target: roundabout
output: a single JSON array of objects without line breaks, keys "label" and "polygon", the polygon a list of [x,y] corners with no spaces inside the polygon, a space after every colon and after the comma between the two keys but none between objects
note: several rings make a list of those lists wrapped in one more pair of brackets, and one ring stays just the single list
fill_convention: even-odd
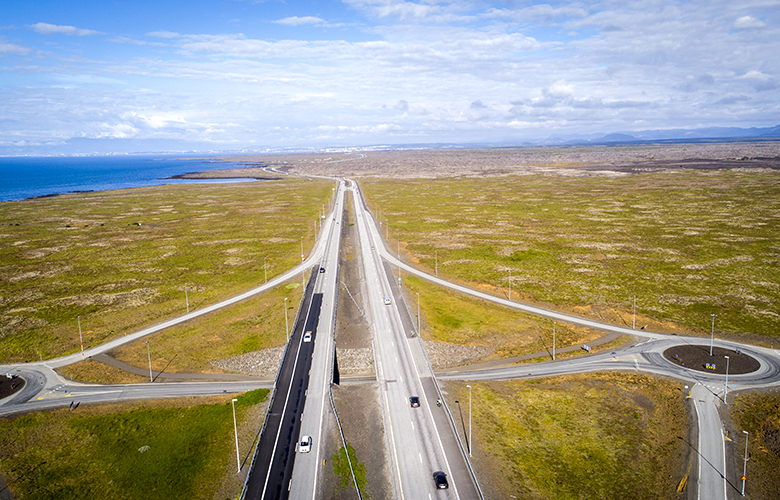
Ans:
[{"label": "roundabout", "polygon": [[663,355],[668,361],[684,368],[701,372],[725,375],[727,371],[731,375],[738,375],[752,373],[760,369],[761,364],[759,360],[747,354],[741,348],[729,349],[717,346],[712,347],[712,355],[710,355],[710,346],[706,345],[684,344],[677,344],[663,351]]}]

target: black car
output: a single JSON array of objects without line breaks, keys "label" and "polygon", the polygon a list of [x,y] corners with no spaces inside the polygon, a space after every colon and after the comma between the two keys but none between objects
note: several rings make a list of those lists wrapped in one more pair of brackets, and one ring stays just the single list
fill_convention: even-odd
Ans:
[{"label": "black car", "polygon": [[321,273],[325,273],[325,269],[324,267],[320,267],[319,272]]},{"label": "black car", "polygon": [[437,489],[448,489],[448,483],[446,475],[443,471],[438,471],[433,473],[433,478]]},{"label": "black car", "polygon": [[419,397],[415,396],[413,396],[409,398],[411,407],[414,408],[416,407],[420,407],[420,402]]}]

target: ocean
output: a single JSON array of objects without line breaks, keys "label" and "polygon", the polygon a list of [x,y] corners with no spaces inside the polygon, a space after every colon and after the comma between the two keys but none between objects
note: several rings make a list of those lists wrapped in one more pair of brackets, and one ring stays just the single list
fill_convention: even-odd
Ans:
[{"label": "ocean", "polygon": [[200,180],[168,179],[168,177],[192,172],[233,168],[237,165],[231,163],[210,161],[202,156],[187,158],[183,155],[123,155],[119,156],[58,157],[0,157],[0,201],[19,200],[34,197],[84,191],[100,191],[169,184],[216,182],[235,182],[235,180]]}]

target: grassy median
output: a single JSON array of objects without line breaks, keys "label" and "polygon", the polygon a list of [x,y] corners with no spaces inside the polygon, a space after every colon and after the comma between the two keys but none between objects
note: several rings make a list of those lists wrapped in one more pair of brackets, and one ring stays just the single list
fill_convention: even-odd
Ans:
[{"label": "grassy median", "polygon": [[780,171],[753,172],[724,170],[645,174],[620,177],[569,177],[533,175],[486,178],[391,180],[365,179],[360,183],[374,213],[380,213],[385,231],[389,225],[390,248],[396,249],[398,239],[408,260],[445,278],[465,282],[506,297],[511,281],[515,298],[546,303],[603,320],[600,308],[630,324],[635,295],[637,311],[660,322],[670,321],[680,329],[710,331],[712,314],[717,314],[716,332],[772,336],[780,332],[780,316],[774,306],[780,298],[780,220]]},{"label": "grassy median", "polygon": [[4,263],[0,270],[0,362],[10,362],[51,357],[79,350],[79,316],[85,348],[186,312],[187,300],[191,309],[208,305],[263,283],[267,272],[269,279],[300,262],[301,245],[308,254],[313,241],[318,212],[331,200],[333,182],[290,179],[270,182],[164,186],[72,195],[0,203],[0,259]]}]

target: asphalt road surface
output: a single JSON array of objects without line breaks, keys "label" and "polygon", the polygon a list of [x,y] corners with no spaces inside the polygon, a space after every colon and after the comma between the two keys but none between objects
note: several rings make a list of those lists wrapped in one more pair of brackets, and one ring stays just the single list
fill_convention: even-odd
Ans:
[{"label": "asphalt road surface", "polygon": [[[369,217],[361,201],[360,195],[356,192],[355,214],[364,278],[368,294],[367,313],[373,335],[375,359],[390,459],[396,498],[407,499],[453,498],[478,499],[480,495],[464,461],[465,457],[460,449],[455,432],[448,420],[445,407],[434,404],[439,395],[430,368],[416,340],[410,340],[404,326],[378,249],[381,243],[369,230]],[[448,476],[449,490],[437,490],[432,475],[436,471],[444,471]],[[413,396],[420,397],[420,406],[412,408],[409,400]]]},{"label": "asphalt road surface", "polygon": [[[321,434],[325,395],[329,386],[333,344],[332,326],[334,322],[340,231],[339,221],[343,208],[343,192],[345,185],[342,181],[338,187],[334,211],[320,240],[324,245],[320,262],[313,269],[306,292],[312,298],[307,306],[305,297],[302,309],[306,311],[294,328],[276,385],[275,391],[242,497],[249,499],[313,498],[316,490],[317,469],[319,453],[318,438]],[[299,453],[298,444],[302,435],[313,436],[312,452]],[[311,342],[304,341],[305,332],[311,332]]]},{"label": "asphalt road surface", "polygon": [[[301,422],[301,434],[313,436],[312,450],[308,453],[298,453],[295,460],[289,498],[299,499],[320,498],[325,495],[318,487],[318,479],[323,470],[322,442],[326,433],[325,424],[325,417],[328,410],[326,403],[329,399],[335,349],[334,335],[338,285],[339,281],[339,262],[341,235],[341,216],[343,209],[345,183],[340,183],[330,228],[325,235],[326,243],[320,265],[321,271],[314,290],[323,297],[320,317],[316,337],[313,342],[313,354],[307,400]],[[328,471],[332,472],[332,466],[328,463]]]},{"label": "asphalt road surface", "polygon": [[322,299],[322,294],[312,294],[315,280],[311,280],[307,290],[308,300],[304,307],[305,313],[295,325],[276,385],[275,392],[265,424],[245,486],[244,497],[251,500],[260,499],[274,500],[287,498],[299,435],[301,418],[306,400],[313,347],[313,342],[303,342],[304,332],[312,332],[312,341],[316,337]]}]

